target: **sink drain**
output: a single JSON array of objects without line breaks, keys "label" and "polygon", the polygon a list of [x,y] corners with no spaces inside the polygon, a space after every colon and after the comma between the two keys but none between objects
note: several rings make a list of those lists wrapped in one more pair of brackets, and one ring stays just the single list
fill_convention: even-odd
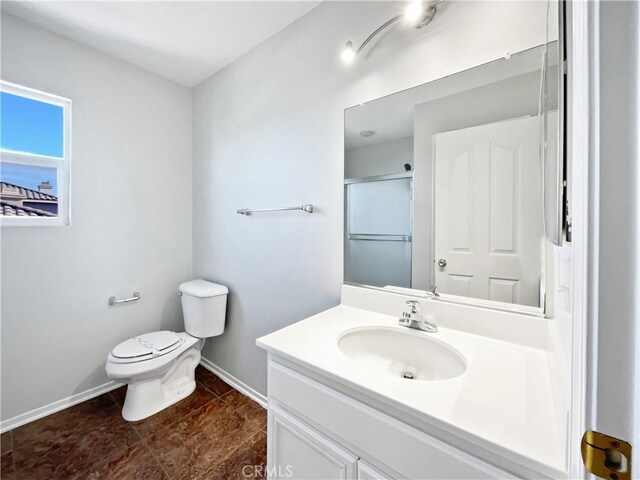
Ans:
[{"label": "sink drain", "polygon": [[413,373],[409,371],[406,371],[402,373],[402,377],[405,379],[414,379],[415,377]]}]

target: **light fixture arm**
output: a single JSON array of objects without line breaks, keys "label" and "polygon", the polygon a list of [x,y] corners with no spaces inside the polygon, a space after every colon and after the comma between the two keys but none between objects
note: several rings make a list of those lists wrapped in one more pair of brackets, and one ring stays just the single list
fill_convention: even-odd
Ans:
[{"label": "light fixture arm", "polygon": [[[348,63],[352,61],[375,37],[388,27],[395,23],[404,16],[408,16],[411,20],[415,28],[422,28],[431,22],[437,13],[437,5],[445,0],[436,0],[429,2],[425,0],[414,0],[404,15],[397,15],[387,21],[381,25],[370,34],[355,51],[352,41],[347,42],[343,54],[343,60]],[[414,8],[409,9],[415,6],[419,9]]]},{"label": "light fixture arm", "polygon": [[399,20],[403,15],[397,15],[386,22],[380,26],[368,36],[356,51],[356,55],[360,53],[370,41],[386,28]]}]

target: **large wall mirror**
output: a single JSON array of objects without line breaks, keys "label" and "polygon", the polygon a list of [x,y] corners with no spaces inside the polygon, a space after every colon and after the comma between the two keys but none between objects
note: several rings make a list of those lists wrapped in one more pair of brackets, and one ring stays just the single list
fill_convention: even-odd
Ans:
[{"label": "large wall mirror", "polygon": [[563,160],[561,152],[562,92],[558,74],[558,43],[553,42],[410,89],[348,109],[345,115],[345,282],[376,287],[428,290],[435,286],[441,294],[540,308],[544,306],[549,244],[562,217],[559,198],[562,184]]}]

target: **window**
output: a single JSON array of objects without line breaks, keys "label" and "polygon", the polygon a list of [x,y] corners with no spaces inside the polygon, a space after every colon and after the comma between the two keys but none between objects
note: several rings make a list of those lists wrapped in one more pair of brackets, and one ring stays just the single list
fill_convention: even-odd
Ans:
[{"label": "window", "polygon": [[46,225],[65,225],[69,223],[70,130],[71,101],[66,99],[5,82],[0,82],[0,222],[1,226]]}]

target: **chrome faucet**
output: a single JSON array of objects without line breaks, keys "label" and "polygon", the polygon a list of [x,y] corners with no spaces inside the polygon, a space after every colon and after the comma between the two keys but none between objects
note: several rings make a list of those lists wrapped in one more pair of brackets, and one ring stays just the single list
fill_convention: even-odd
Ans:
[{"label": "chrome faucet", "polygon": [[[431,333],[436,333],[438,330],[438,326],[433,321],[426,319],[422,316],[422,306],[418,301],[410,300],[406,302],[406,308],[402,315],[398,320],[399,324],[406,327],[420,330]],[[433,297],[437,296],[434,289],[432,293]]]}]

